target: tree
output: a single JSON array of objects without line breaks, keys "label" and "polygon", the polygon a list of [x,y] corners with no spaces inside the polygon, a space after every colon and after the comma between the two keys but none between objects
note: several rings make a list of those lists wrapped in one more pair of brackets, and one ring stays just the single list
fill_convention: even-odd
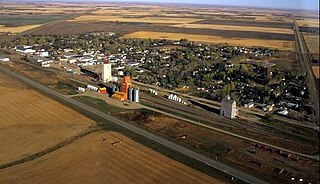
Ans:
[{"label": "tree", "polygon": [[130,74],[131,78],[133,78],[137,76],[136,73],[136,72],[135,68],[131,67],[130,70]]}]

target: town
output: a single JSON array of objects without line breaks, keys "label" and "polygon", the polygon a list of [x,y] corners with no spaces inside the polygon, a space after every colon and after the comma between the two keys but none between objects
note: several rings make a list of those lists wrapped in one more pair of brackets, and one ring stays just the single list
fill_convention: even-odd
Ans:
[{"label": "town", "polygon": [[179,41],[143,39],[121,39],[114,33],[96,33],[70,36],[55,36],[47,35],[35,36],[25,35],[14,41],[4,43],[3,47],[19,52],[24,59],[44,67],[54,67],[55,62],[57,68],[73,74],[85,73],[93,77],[96,82],[100,80],[102,70],[99,66],[103,63],[103,59],[107,57],[112,66],[112,77],[106,82],[115,82],[125,74],[129,74],[137,82],[154,85],[169,90],[185,89],[185,93],[220,102],[227,95],[239,105],[248,108],[258,108],[266,112],[274,112],[282,116],[301,121],[316,121],[313,111],[310,107],[310,101],[308,89],[306,85],[306,76],[297,70],[289,72],[281,69],[271,59],[279,57],[279,51],[265,48],[256,48],[234,47],[223,45],[200,44],[183,39]]},{"label": "town", "polygon": [[[278,6],[279,2],[275,3],[259,0],[248,3],[242,1],[234,6],[219,5],[210,1],[205,5],[197,1],[192,4],[162,3],[105,2],[101,0],[85,1],[81,0],[55,1],[26,0],[22,1],[12,0],[0,3],[0,144],[0,174],[0,183],[75,183],[79,184],[104,183],[211,184],[266,184],[270,183],[307,184],[319,184],[319,61],[319,11],[301,10],[301,4],[289,1],[286,5],[299,5],[296,11]],[[259,1],[259,7],[251,7]]]}]

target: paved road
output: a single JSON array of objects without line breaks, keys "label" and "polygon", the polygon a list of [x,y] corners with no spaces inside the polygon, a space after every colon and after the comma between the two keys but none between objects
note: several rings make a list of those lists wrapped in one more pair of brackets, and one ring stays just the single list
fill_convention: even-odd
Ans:
[{"label": "paved road", "polygon": [[7,69],[1,66],[0,67],[0,71],[4,72],[16,78],[17,78],[33,87],[38,90],[46,94],[53,96],[62,100],[79,108],[87,111],[97,116],[106,120],[106,122],[111,122],[121,127],[131,131],[152,140],[169,148],[179,152],[193,159],[201,162],[225,173],[241,180],[247,183],[254,184],[264,184],[268,183],[260,179],[245,173],[232,168],[207,157],[167,140],[163,138],[153,134],[143,129],[132,125],[122,121],[114,117],[104,113],[96,109],[77,101],[72,99],[44,86],[21,75]]},{"label": "paved road", "polygon": [[316,81],[314,77],[312,70],[311,72],[310,62],[311,64],[310,58],[310,54],[305,43],[302,35],[299,30],[299,27],[295,19],[296,18],[293,18],[294,22],[295,39],[297,47],[297,52],[306,72],[309,79],[309,88],[311,92],[311,98],[314,104],[316,114],[317,118],[317,123],[319,127],[319,118],[320,113],[319,106],[319,92],[317,86]]}]

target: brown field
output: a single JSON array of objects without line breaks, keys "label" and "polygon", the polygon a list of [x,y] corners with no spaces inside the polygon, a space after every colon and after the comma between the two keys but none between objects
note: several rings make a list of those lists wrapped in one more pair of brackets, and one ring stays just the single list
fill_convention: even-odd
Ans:
[{"label": "brown field", "polygon": [[303,34],[303,36],[307,45],[309,52],[315,55],[319,55],[319,35],[309,34]]},{"label": "brown field", "polygon": [[126,15],[127,16],[144,16],[153,15],[154,13],[155,12],[147,11],[135,11],[123,9],[102,9],[98,10],[91,13],[93,14],[101,16],[108,16],[113,15],[122,16]]},{"label": "brown field", "polygon": [[20,82],[0,73],[0,117],[1,121],[0,128],[0,145],[1,149],[6,151],[0,151],[0,162],[1,164],[16,160],[33,153],[38,152],[54,145],[72,136],[76,135],[92,126],[95,122],[76,112],[52,100],[33,90],[27,88]]},{"label": "brown field", "polygon": [[312,70],[316,78],[319,79],[320,77],[320,73],[319,68],[320,70],[319,66],[312,66]]},{"label": "brown field", "polygon": [[[64,183],[107,183],[120,184],[141,183],[176,184],[174,183],[199,184],[219,184],[224,182],[222,182],[183,165],[164,156],[120,134],[114,132],[94,133],[70,145],[31,162],[15,167],[4,170],[0,172],[0,183],[9,183],[13,182],[20,183],[45,183],[49,184]],[[121,142],[113,146],[111,142],[119,141]]]},{"label": "brown field", "polygon": [[227,18],[223,19],[207,19],[202,21],[196,22],[196,24],[200,24],[219,25],[228,25],[241,26],[260,27],[278,28],[287,29],[292,29],[293,24],[291,23],[293,22],[278,22],[268,21],[270,22],[263,21],[259,21],[241,20],[225,19]]},{"label": "brown field", "polygon": [[280,16],[259,16],[255,18],[255,21],[262,22],[279,22],[288,23],[292,23],[293,20],[290,18],[288,18]]},{"label": "brown field", "polygon": [[244,38],[226,38],[219,36],[200,35],[192,34],[175,33],[157,32],[137,31],[139,32],[136,32],[124,35],[124,38],[143,38],[160,39],[179,40],[183,38],[185,38],[189,40],[190,41],[203,42],[217,44],[224,43],[232,45],[247,46],[249,47],[254,46],[266,47],[275,48],[282,50],[292,50],[293,48],[293,44],[295,44],[291,41],[269,40],[252,39]]},{"label": "brown field", "polygon": [[289,34],[293,34],[293,30],[288,29],[274,28],[261,27],[245,26],[238,26],[226,25],[208,24],[180,24],[176,25],[172,25],[172,27],[192,28],[200,29],[198,28],[205,29],[226,30],[231,31],[248,31],[259,32],[270,33]]},{"label": "brown field", "polygon": [[160,10],[162,9],[147,9],[149,10],[141,9],[136,9],[138,10],[131,9],[133,10],[124,9],[118,8],[120,9],[102,9],[92,12],[91,14],[95,15],[106,16],[129,16],[135,16],[140,18],[142,18],[138,16],[152,16],[171,17],[181,17],[179,18],[188,17],[198,17],[202,15],[198,15],[190,13],[183,13],[185,12],[177,13],[170,13],[172,12],[165,13]]},{"label": "brown field", "polygon": [[267,33],[247,31],[232,31],[224,30],[202,29],[183,28],[175,27],[171,27],[165,24],[130,23],[120,22],[90,22],[68,21],[49,26],[33,31],[33,34],[64,34],[62,35],[71,34],[78,34],[90,32],[115,32],[121,34],[126,34],[141,31],[155,32],[153,31],[181,34],[181,33],[188,34],[215,36],[218,36],[226,38],[234,38],[236,34],[238,38],[246,39],[245,38],[251,39],[272,40],[294,41],[294,38],[292,34],[285,34]]},{"label": "brown field", "polygon": [[23,6],[14,4],[8,4],[4,3],[2,4],[1,4],[3,8],[0,14],[57,14],[61,13],[66,14],[78,12],[80,13],[83,12],[92,7],[92,5],[78,4],[77,5],[73,4],[61,4],[55,3],[47,4],[44,6],[39,6],[35,4],[24,4]]},{"label": "brown field", "polygon": [[162,18],[156,17],[146,17],[140,18],[134,17],[130,18],[126,18],[119,16],[112,16],[94,15],[84,15],[69,21],[100,21],[111,22],[109,21],[116,22],[114,21],[121,22],[134,22],[151,23],[170,24],[189,23],[199,21],[202,19],[188,18],[174,18],[160,17]]},{"label": "brown field", "polygon": [[84,9],[82,8],[78,8],[72,9],[74,8],[66,8],[59,7],[55,8],[40,8],[22,9],[17,9],[8,11],[1,12],[4,14],[60,14],[71,13],[84,11]]},{"label": "brown field", "polygon": [[319,27],[319,19],[305,19],[303,20],[297,20],[297,22],[299,26],[310,27]]},{"label": "brown field", "polygon": [[40,26],[42,26],[38,24],[36,25],[28,25],[20,26],[12,27],[8,27],[1,25],[0,26],[0,32],[7,32],[14,33],[18,33],[28,30],[36,28]]}]

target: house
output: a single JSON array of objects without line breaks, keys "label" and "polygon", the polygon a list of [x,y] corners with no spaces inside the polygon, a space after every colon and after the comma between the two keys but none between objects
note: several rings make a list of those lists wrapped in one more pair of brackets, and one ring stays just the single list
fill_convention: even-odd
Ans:
[{"label": "house", "polygon": [[69,59],[68,62],[69,64],[73,64],[77,62],[77,60],[75,59]]},{"label": "house", "polygon": [[43,52],[39,52],[39,56],[42,57],[49,57],[49,52],[47,51],[41,51]]},{"label": "house", "polygon": [[30,53],[35,53],[36,51],[31,48],[33,47],[29,46],[17,46],[16,49],[17,52],[20,52],[25,54]]},{"label": "house", "polygon": [[41,67],[45,67],[46,68],[50,67],[50,64],[48,63],[41,63]]},{"label": "house", "polygon": [[222,100],[221,103],[220,116],[226,117],[231,119],[235,118],[235,117],[237,114],[236,102],[235,101],[230,99],[230,96],[228,96]]},{"label": "house", "polygon": [[0,56],[0,62],[7,62],[11,60],[7,57],[1,56]]},{"label": "house", "polygon": [[133,67],[139,66],[140,63],[136,62],[131,62],[127,64],[130,66]]},{"label": "house", "polygon": [[277,114],[285,116],[289,113],[288,110],[284,109],[286,110],[277,111]]},{"label": "house", "polygon": [[253,108],[254,107],[254,103],[252,102],[248,102],[250,103],[244,104],[245,109],[246,108]]},{"label": "house", "polygon": [[263,106],[262,109],[264,112],[271,112],[273,109],[273,105],[265,105],[267,106]]}]

